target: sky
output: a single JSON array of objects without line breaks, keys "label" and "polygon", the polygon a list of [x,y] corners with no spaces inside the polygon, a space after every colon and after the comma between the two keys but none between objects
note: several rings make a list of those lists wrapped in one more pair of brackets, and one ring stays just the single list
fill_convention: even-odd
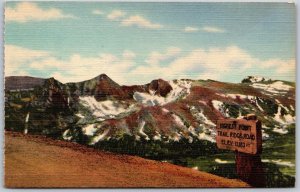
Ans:
[{"label": "sky", "polygon": [[23,75],[46,78],[53,77],[64,83],[83,81],[104,73],[121,85],[144,84],[154,79],[161,78],[167,80],[187,78],[192,79],[210,79],[228,82],[239,82],[245,77],[251,75],[263,76],[268,78],[295,81],[296,39],[295,5],[286,3],[165,3],[75,2],[7,2],[5,6],[5,76]]}]

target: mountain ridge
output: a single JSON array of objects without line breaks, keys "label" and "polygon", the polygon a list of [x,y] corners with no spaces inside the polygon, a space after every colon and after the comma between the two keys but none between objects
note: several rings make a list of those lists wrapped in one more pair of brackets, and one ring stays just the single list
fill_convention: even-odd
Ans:
[{"label": "mountain ridge", "polygon": [[[140,86],[149,85],[153,82],[157,82],[166,81],[161,78],[155,79],[150,82],[143,85],[120,85],[109,77],[106,73],[102,73],[101,74],[90,79],[77,82],[70,82],[62,83],[57,79],[53,77],[45,78],[40,77],[24,76],[6,76],[5,79],[5,88],[9,91],[11,86],[12,88],[12,84],[21,84],[17,86],[22,86],[23,84],[21,83],[26,83],[27,78],[28,79],[35,79],[38,81],[44,81],[49,79],[53,79],[57,81],[62,84],[66,84],[66,85],[83,83],[93,81],[97,81],[100,79],[105,79],[110,82],[116,86],[125,87],[129,87]],[[251,83],[272,82],[277,81],[281,81],[290,83],[294,83],[293,82],[284,80],[275,79],[275,80],[261,76],[248,76],[240,81],[242,82],[240,83],[246,83],[244,84]],[[179,79],[182,80],[201,81],[201,79],[196,79],[198,80],[193,79],[189,79],[183,78],[185,79]],[[213,79],[208,79],[205,81],[220,82],[222,81],[211,80]],[[29,88],[34,88],[35,85],[33,85]],[[14,82],[17,80],[19,82]],[[238,84],[236,83],[231,83],[234,84]],[[225,83],[229,83],[231,82],[227,82]],[[37,85],[41,85],[39,84],[37,83]],[[176,80],[175,78],[173,81]]]}]

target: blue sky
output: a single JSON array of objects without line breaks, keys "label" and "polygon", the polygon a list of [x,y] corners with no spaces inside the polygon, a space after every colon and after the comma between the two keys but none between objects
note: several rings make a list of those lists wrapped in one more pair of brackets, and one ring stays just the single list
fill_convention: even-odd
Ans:
[{"label": "blue sky", "polygon": [[295,8],[293,4],[281,3],[151,3],[63,2],[7,2],[5,13],[5,75],[27,75],[41,77],[54,77],[63,82],[86,80],[104,72],[119,84],[142,84],[157,78],[161,78],[169,80],[180,78],[203,79],[212,79],[230,82],[238,82],[248,75],[257,75],[286,80],[295,81],[295,57],[296,37]]}]

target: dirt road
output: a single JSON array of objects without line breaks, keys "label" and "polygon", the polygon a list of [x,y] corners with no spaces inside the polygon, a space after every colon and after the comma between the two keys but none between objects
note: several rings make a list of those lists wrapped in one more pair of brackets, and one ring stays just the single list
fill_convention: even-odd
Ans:
[{"label": "dirt road", "polygon": [[133,156],[115,154],[92,149],[75,143],[54,140],[40,136],[25,136],[19,133],[5,132],[5,186],[10,188],[17,187],[78,187],[247,187],[247,184],[240,181],[227,179],[203,172],[187,168]]}]

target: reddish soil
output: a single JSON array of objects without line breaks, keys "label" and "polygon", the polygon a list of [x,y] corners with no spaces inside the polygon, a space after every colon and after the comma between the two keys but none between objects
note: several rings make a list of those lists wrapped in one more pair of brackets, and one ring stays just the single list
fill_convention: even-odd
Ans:
[{"label": "reddish soil", "polygon": [[191,169],[157,161],[149,160],[134,156],[115,154],[92,149],[75,143],[55,140],[40,136],[24,135],[19,133],[5,132],[5,186],[11,188],[34,188],[45,187],[45,188],[56,187],[152,187],[250,187],[242,181],[228,179]]}]

